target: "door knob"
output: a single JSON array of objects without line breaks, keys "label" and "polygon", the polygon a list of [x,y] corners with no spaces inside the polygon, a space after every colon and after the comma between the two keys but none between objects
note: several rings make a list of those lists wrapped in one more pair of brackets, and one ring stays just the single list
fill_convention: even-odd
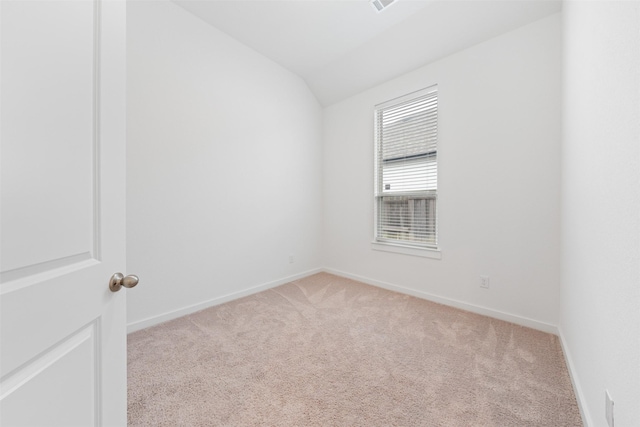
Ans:
[{"label": "door knob", "polygon": [[129,275],[125,276],[121,273],[118,272],[113,275],[110,280],[109,284],[109,288],[112,292],[116,292],[120,290],[123,286],[126,288],[132,288],[136,286],[139,282],[139,278],[135,275]]}]

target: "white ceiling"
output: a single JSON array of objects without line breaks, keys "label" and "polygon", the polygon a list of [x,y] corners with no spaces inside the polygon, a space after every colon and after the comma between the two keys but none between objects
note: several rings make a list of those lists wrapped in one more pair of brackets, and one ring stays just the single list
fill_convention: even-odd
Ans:
[{"label": "white ceiling", "polygon": [[326,106],[455,52],[557,12],[561,10],[561,0],[399,0],[380,13],[375,12],[368,0],[173,0],[179,5],[215,27],[302,77],[307,83],[322,105]]}]

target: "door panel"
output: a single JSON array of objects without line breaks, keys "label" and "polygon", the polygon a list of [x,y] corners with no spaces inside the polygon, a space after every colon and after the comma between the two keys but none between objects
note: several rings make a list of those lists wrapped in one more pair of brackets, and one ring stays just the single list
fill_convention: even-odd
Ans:
[{"label": "door panel", "polygon": [[125,104],[126,6],[124,1],[77,0],[13,1],[0,1],[1,39],[1,100],[0,235],[0,425],[14,426],[126,425],[126,334],[125,330],[126,292],[111,293],[108,288],[109,276],[118,271],[125,272]]},{"label": "door panel", "polygon": [[93,118],[96,111],[96,70],[98,54],[94,41],[98,36],[95,23],[96,5],[89,1],[52,1],[22,2],[3,2],[2,79],[3,120],[2,169],[8,179],[3,180],[2,247],[1,271],[5,279],[29,275],[62,264],[75,262],[80,257],[87,259],[94,255],[94,158],[100,147]]},{"label": "door panel", "polygon": [[[65,339],[59,344],[19,370],[5,382],[7,396],[3,402],[3,422],[9,426],[47,426],[51,425],[68,426],[88,426],[98,424],[96,400],[99,394],[99,379],[96,368],[99,362],[96,356],[96,326],[95,322]],[[59,386],[62,385],[73,394],[68,395],[59,393]],[[69,371],[75,371],[76,375],[68,376]]]}]

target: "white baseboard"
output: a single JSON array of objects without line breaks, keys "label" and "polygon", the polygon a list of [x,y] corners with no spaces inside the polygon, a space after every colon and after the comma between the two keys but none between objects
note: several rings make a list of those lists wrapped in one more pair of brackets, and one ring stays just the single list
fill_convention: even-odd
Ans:
[{"label": "white baseboard", "polygon": [[516,315],[484,307],[475,305],[452,299],[396,285],[341,271],[330,268],[324,268],[323,271],[340,276],[389,290],[394,291],[449,306],[516,324],[556,335],[558,335],[558,330],[557,326]]},{"label": "white baseboard", "polygon": [[175,310],[141,320],[129,323],[127,326],[127,333],[131,333],[143,329],[183,316],[214,306],[260,292],[296,280],[321,272],[323,269],[317,268],[294,275],[248,288],[244,290],[228,294]]},{"label": "white baseboard", "polygon": [[594,425],[592,421],[587,407],[585,398],[581,388],[577,372],[568,346],[565,340],[561,327],[559,327],[559,334],[558,334],[565,359],[565,362],[567,366],[581,416],[584,427],[590,427]]},{"label": "white baseboard", "polygon": [[[222,296],[175,310],[127,324],[128,333],[133,332],[204,309],[266,290],[296,280],[315,274],[322,271],[358,281],[389,290],[407,294],[434,302],[502,320],[559,336],[559,331],[556,326],[524,317],[484,307],[396,285],[330,268],[317,268],[294,275],[286,277]],[[566,349],[563,341],[563,349]]]}]

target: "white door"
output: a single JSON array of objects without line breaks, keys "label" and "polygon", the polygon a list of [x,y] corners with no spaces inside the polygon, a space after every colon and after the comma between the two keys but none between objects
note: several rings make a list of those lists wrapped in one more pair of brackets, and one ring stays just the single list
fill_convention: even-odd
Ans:
[{"label": "white door", "polygon": [[0,228],[0,425],[5,426],[126,426],[126,340],[125,323],[126,291],[111,292],[108,287],[110,276],[125,269],[125,113],[126,3],[115,0],[1,0],[0,5],[1,34],[0,139]]}]

